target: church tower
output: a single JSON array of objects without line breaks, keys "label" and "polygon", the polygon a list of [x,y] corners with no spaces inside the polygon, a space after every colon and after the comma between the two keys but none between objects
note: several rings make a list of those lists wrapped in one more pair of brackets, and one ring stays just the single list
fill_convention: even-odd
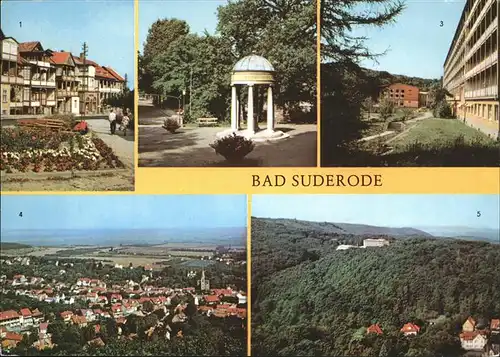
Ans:
[{"label": "church tower", "polygon": [[205,273],[203,269],[202,272],[201,278],[198,282],[198,283],[200,286],[200,290],[205,291],[211,290],[210,289],[209,279],[208,281],[205,277]]}]

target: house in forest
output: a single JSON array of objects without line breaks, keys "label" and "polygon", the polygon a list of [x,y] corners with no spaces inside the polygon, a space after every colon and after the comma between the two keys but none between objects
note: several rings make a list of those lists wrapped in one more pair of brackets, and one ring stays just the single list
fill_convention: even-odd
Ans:
[{"label": "house in forest", "polygon": [[462,327],[462,331],[465,332],[471,332],[475,331],[477,322],[471,317],[469,317],[464,323]]},{"label": "house in forest", "polygon": [[367,334],[372,334],[382,335],[383,333],[382,329],[381,328],[378,323],[377,324],[373,324],[367,328]]},{"label": "house in forest", "polygon": [[465,331],[460,334],[460,339],[462,348],[466,350],[480,351],[484,349],[488,341],[486,334],[486,332],[477,330],[475,331]]},{"label": "house in forest", "polygon": [[490,328],[491,334],[500,334],[500,319],[492,319],[490,324]]},{"label": "house in forest", "polygon": [[400,330],[405,336],[416,335],[419,333],[420,329],[421,328],[417,325],[412,323],[406,323]]}]

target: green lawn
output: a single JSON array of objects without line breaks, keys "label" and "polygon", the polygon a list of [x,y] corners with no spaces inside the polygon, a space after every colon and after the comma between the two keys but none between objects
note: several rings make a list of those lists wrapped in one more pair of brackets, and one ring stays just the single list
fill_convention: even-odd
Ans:
[{"label": "green lawn", "polygon": [[413,144],[416,142],[423,145],[430,145],[434,146],[445,145],[455,140],[462,135],[466,143],[482,143],[486,144],[495,142],[491,138],[479,131],[468,126],[457,120],[451,119],[446,119],[430,118],[418,122],[406,133],[391,143],[396,151],[405,151],[409,144]]}]

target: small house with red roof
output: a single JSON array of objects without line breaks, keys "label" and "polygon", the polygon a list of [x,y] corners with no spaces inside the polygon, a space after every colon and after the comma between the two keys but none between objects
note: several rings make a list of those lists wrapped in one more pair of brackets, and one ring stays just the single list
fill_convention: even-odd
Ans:
[{"label": "small house with red roof", "polygon": [[477,331],[465,331],[460,334],[460,339],[462,348],[469,351],[482,351],[488,342],[487,335],[485,331],[481,331],[475,330]]},{"label": "small house with red roof", "polygon": [[17,311],[13,310],[9,310],[5,311],[1,311],[0,314],[0,326],[4,326],[8,328],[19,327],[22,322],[21,318],[22,319],[21,315],[19,315]]},{"label": "small house with red roof", "polygon": [[57,102],[56,109],[58,113],[65,113],[78,115],[80,107],[80,99],[78,93],[81,81],[76,72],[76,64],[72,54],[70,52],[60,51],[53,51],[51,57],[51,61],[54,65],[56,70],[56,92]]},{"label": "small house with red roof", "polygon": [[65,312],[61,312],[60,315],[63,321],[66,322],[70,322],[73,315],[74,315],[72,311],[63,311]]},{"label": "small house with red roof", "polygon": [[208,305],[214,305],[219,303],[220,301],[219,297],[216,295],[205,295],[203,298]]},{"label": "small house with red roof", "polygon": [[379,325],[380,324],[373,324],[367,328],[367,334],[374,334],[381,335],[384,333]]},{"label": "small house with red roof", "polygon": [[407,323],[399,330],[406,336],[416,335],[419,333],[420,329],[421,328],[417,325],[412,323]]},{"label": "small house with red roof", "polygon": [[491,334],[500,334],[500,319],[492,319],[490,323],[490,328]]}]

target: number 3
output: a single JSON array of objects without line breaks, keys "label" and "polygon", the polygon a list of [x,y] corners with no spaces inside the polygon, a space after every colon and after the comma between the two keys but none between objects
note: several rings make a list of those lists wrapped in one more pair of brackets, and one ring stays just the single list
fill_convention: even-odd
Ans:
[{"label": "number 3", "polygon": [[440,27],[443,27],[444,24],[443,21],[440,21]]}]

